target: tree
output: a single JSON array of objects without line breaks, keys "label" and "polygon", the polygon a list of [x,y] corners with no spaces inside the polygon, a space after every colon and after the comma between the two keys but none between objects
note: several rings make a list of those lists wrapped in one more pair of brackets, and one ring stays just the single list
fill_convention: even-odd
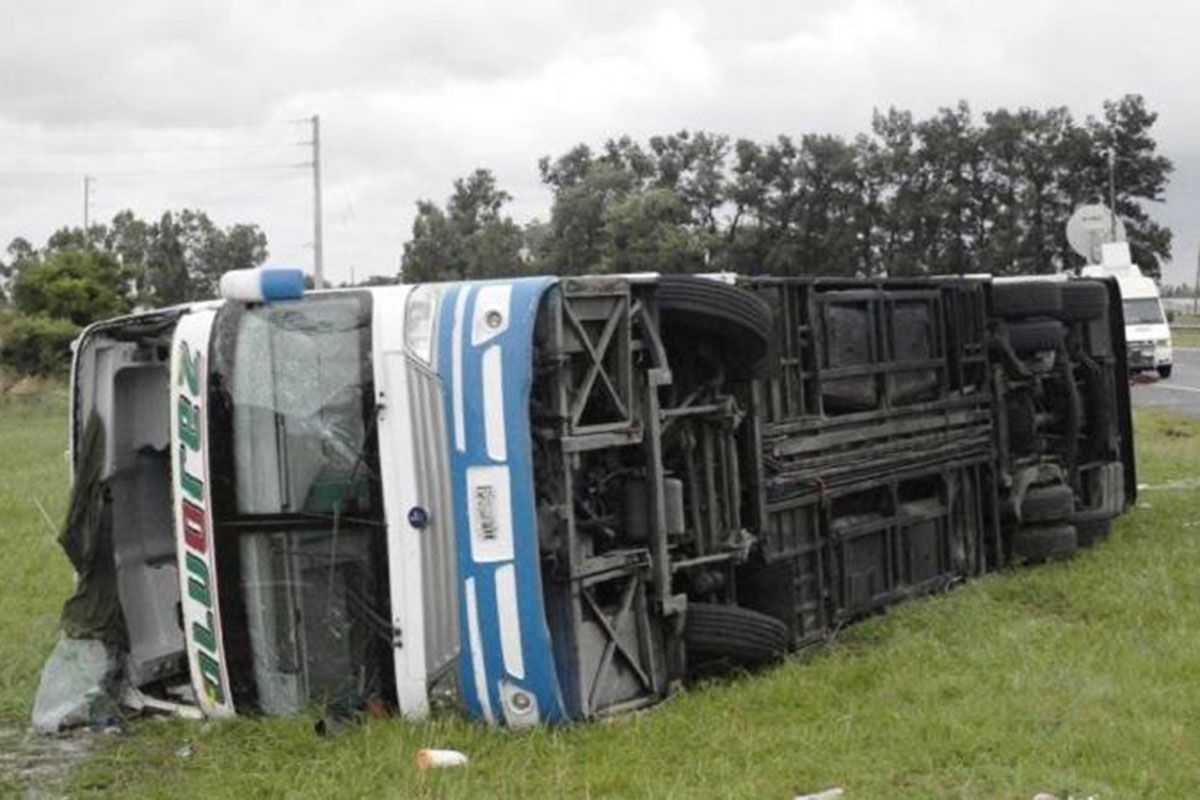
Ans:
[{"label": "tree", "polygon": [[706,249],[688,225],[690,219],[686,201],[670,188],[655,188],[627,196],[622,200],[607,205],[603,212],[602,223],[604,234],[599,254],[599,272],[636,272],[657,271],[675,273],[700,271],[706,264]]},{"label": "tree", "polygon": [[204,212],[185,209],[179,212],[165,212],[155,224],[145,227],[145,232],[131,220],[127,220],[114,240],[114,247],[123,247],[133,258],[141,252],[140,289],[150,303],[156,305],[169,305],[215,297],[220,276],[226,271],[256,267],[266,260],[268,252],[265,234],[255,225],[239,224],[223,229],[214,224]]},{"label": "tree", "polygon": [[133,275],[135,283],[135,293],[145,293],[148,280],[145,268],[147,254],[154,231],[151,225],[138,218],[130,210],[123,210],[114,216],[109,227],[105,231],[103,246],[106,251],[114,254]]},{"label": "tree", "polygon": [[1157,278],[1160,272],[1159,261],[1170,258],[1172,232],[1150,219],[1141,201],[1161,202],[1173,166],[1169,159],[1156,153],[1157,145],[1149,132],[1159,115],[1148,110],[1141,95],[1131,94],[1114,101],[1104,102],[1102,119],[1089,117],[1087,123],[1093,146],[1080,172],[1088,176],[1094,191],[1107,188],[1107,153],[1112,152],[1116,190],[1116,212],[1125,221],[1131,248],[1144,271]]},{"label": "tree", "polygon": [[445,209],[430,201],[419,201],[411,240],[403,246],[402,274],[406,282],[415,282],[494,277],[523,273],[526,267],[522,228],[501,212],[512,196],[500,189],[491,171],[480,169],[468,176],[455,181]]},{"label": "tree", "polygon": [[7,263],[0,261],[0,304],[10,302],[11,286],[12,282],[24,264],[37,257],[37,251],[27,240],[21,237],[17,237],[11,241],[6,250],[9,259]]},{"label": "tree", "polygon": [[121,266],[124,279],[132,284],[130,288],[139,304],[158,306],[169,305],[215,297],[220,276],[228,270],[249,268],[261,265],[268,255],[266,235],[254,224],[236,224],[226,228],[219,227],[203,212],[186,209],[178,212],[165,212],[156,223],[146,223],[127,210],[115,214],[110,225],[92,225],[86,233],[79,227],[63,227],[53,233],[39,252],[23,239],[16,239],[9,247],[12,273],[19,274],[23,264],[39,253],[44,256],[70,252],[96,252],[111,256]]},{"label": "tree", "polygon": [[419,201],[417,214],[413,222],[412,237],[404,246],[402,261],[402,274],[405,282],[424,282],[455,279],[466,273],[466,261],[460,237],[443,210],[437,204],[430,201]]},{"label": "tree", "polygon": [[539,163],[543,181],[553,188],[554,195],[549,224],[550,233],[544,242],[544,249],[537,253],[537,270],[558,274],[584,274],[603,270],[604,230],[606,214],[610,206],[621,202],[640,187],[642,176],[636,166],[631,166],[626,156],[631,151],[618,147],[611,149],[607,158],[594,159],[589,149],[581,144],[556,161],[543,158]]},{"label": "tree", "polygon": [[109,254],[97,251],[68,249],[51,253],[34,261],[26,261],[13,283],[13,303],[22,314],[69,321],[78,326],[86,325],[96,320],[125,313],[132,307],[126,288],[126,276],[116,258]]},{"label": "tree", "polygon": [[22,374],[52,374],[65,372],[70,366],[70,343],[78,335],[79,327],[68,320],[37,316],[18,316],[8,327],[0,344],[0,362]]},{"label": "tree", "polygon": [[825,135],[781,136],[763,143],[706,132],[681,131],[638,142],[626,135],[608,140],[597,150],[580,143],[556,158],[543,156],[537,166],[553,200],[547,219],[531,221],[521,230],[500,212],[510,199],[485,169],[457,182],[445,208],[422,200],[405,253],[405,278],[411,280],[493,276],[529,270],[560,274],[637,270],[680,271],[727,269],[754,274],[912,275],[979,272],[1023,274],[1062,271],[1080,263],[1065,241],[1064,224],[1078,204],[1103,197],[1107,183],[1106,151],[1116,153],[1117,212],[1126,219],[1133,257],[1152,275],[1170,251],[1170,232],[1150,219],[1143,204],[1160,200],[1172,167],[1170,161],[1157,153],[1150,131],[1156,119],[1137,95],[1105,103],[1102,116],[1078,124],[1065,108],[992,110],[978,124],[965,101],[919,120],[906,110],[875,112],[870,131],[851,140]]}]

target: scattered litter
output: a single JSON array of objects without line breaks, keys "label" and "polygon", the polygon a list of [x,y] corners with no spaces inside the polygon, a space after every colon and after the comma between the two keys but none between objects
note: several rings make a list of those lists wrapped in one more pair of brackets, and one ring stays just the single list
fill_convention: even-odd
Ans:
[{"label": "scattered litter", "polygon": [[442,768],[462,766],[467,764],[468,760],[467,756],[459,751],[451,750],[422,748],[417,752],[415,762],[418,769]]},{"label": "scattered litter", "polygon": [[815,793],[796,795],[795,800],[838,800],[844,796],[844,789],[840,787],[834,787]]},{"label": "scattered litter", "polygon": [[120,706],[136,711],[150,711],[161,712],[176,715],[186,719],[199,720],[204,719],[203,712],[196,706],[173,702],[149,696],[134,687],[126,685],[122,690],[120,697]]},{"label": "scattered litter", "polygon": [[91,639],[75,639],[62,636],[44,665],[32,711],[32,727],[39,734],[53,734],[74,727],[87,725],[97,732],[118,725],[120,717],[115,703],[108,694],[119,668],[117,660],[102,642]]},{"label": "scattered litter", "polygon": [[1139,491],[1183,491],[1200,489],[1200,478],[1189,478],[1185,479],[1176,479],[1157,484],[1150,484],[1142,483],[1138,485]]},{"label": "scattered litter", "polygon": [[192,741],[184,740],[175,748],[174,755],[179,758],[189,758],[194,754],[195,750]]}]

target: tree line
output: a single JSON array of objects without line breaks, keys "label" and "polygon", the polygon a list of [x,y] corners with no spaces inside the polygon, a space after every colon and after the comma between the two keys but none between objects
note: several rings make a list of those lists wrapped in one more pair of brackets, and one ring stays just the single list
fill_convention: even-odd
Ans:
[{"label": "tree line", "polygon": [[[1124,218],[1134,258],[1145,271],[1157,277],[1161,260],[1170,258],[1171,232],[1151,218],[1145,205],[1161,200],[1173,164],[1159,153],[1151,132],[1157,117],[1137,94],[1104,103],[1101,113],[1078,120],[1064,107],[989,111],[977,118],[965,102],[922,119],[896,108],[874,114],[869,131],[849,140],[824,133],[758,142],[705,131],[681,131],[640,141],[620,135],[595,148],[582,144],[538,162],[540,177],[552,197],[546,216],[519,225],[506,210],[513,198],[486,168],[456,180],[445,203],[421,200],[402,257],[401,280],[412,282],[539,274],[732,271],[752,274],[866,276],[972,273],[1029,274],[1070,270],[1083,262],[1067,245],[1063,225],[1077,205],[1105,198],[1112,158],[1118,215]],[[267,256],[267,236],[254,224],[217,225],[203,212],[184,209],[147,222],[124,210],[106,224],[59,229],[40,247],[16,238],[0,258],[0,363],[24,373],[61,370],[68,360],[66,344],[87,323],[142,307],[155,307],[213,297],[222,272],[262,264]]]},{"label": "tree line", "polygon": [[215,297],[220,276],[226,270],[258,266],[267,259],[267,238],[255,224],[216,225],[204,212],[187,209],[163,214],[157,221],[146,222],[127,210],[116,214],[108,224],[60,228],[39,248],[20,236],[10,243],[0,261],[0,299],[7,308],[0,308],[0,363],[23,374],[56,372],[65,369],[69,358],[68,344],[87,323],[143,308],[152,308]]},{"label": "tree line", "polygon": [[583,143],[537,164],[552,199],[547,218],[520,225],[505,211],[512,197],[486,168],[456,180],[445,203],[421,200],[401,259],[404,282],[545,273],[684,272],[727,270],[753,274],[868,276],[971,273],[1032,274],[1074,269],[1083,262],[1067,245],[1063,225],[1079,204],[1107,199],[1110,152],[1113,158],[1117,213],[1125,219],[1134,259],[1150,274],[1158,276],[1160,260],[1170,258],[1171,232],[1150,217],[1144,203],[1161,201],[1173,164],[1158,152],[1151,131],[1157,117],[1138,94],[1103,103],[1102,113],[1077,121],[1066,108],[995,110],[976,118],[965,101],[922,120],[897,108],[874,114],[869,131],[851,139],[819,133],[757,142],[716,133],[684,131],[637,141],[628,136],[612,138],[596,149]]}]

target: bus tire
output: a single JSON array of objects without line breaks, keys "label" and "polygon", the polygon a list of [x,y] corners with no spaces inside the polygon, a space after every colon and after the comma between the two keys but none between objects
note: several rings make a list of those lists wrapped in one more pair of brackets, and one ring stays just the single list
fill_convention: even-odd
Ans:
[{"label": "bus tire", "polygon": [[1071,487],[1061,484],[1033,486],[1026,491],[1021,506],[1021,519],[1023,523],[1036,523],[1063,520],[1069,517],[1074,509],[1074,494]]},{"label": "bus tire", "polygon": [[1087,548],[1110,537],[1112,524],[1112,512],[1092,510],[1079,512],[1070,516],[1070,522],[1076,529],[1078,547]]},{"label": "bus tire", "polygon": [[1019,528],[1012,536],[1012,553],[1015,558],[1028,563],[1038,563],[1071,557],[1078,548],[1077,530],[1070,524],[1057,525],[1033,526]]},{"label": "bus tire", "polygon": [[1089,281],[1071,281],[1060,286],[1061,300],[1061,307],[1060,317],[1067,321],[1086,321],[1099,318],[1105,315],[1109,301],[1106,287],[1100,283]]},{"label": "bus tire", "polygon": [[752,292],[711,279],[692,276],[669,275],[660,277],[656,294],[660,317],[660,327],[665,339],[685,342],[701,340],[709,342],[717,351],[730,379],[744,379],[758,377],[767,359],[773,336],[773,315],[768,304]]},{"label": "bus tire", "polygon": [[996,315],[1007,318],[1021,318],[1033,316],[1047,316],[1058,315],[1062,309],[1062,299],[1059,284],[1049,281],[1035,281],[992,283],[992,300],[993,310]]},{"label": "bus tire", "polygon": [[761,666],[781,659],[787,651],[789,638],[787,626],[774,617],[736,605],[696,602],[689,602],[686,607],[683,633],[689,671],[697,671],[716,663],[747,667]]}]

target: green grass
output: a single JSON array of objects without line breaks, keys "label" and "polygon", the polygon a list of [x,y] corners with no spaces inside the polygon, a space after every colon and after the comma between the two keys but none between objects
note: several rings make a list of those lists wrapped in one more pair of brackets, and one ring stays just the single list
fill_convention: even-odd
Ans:
[{"label": "green grass", "polygon": [[[1029,797],[1039,791],[1108,797],[1195,797],[1200,777],[1200,525],[1194,513],[1199,492],[1185,486],[1144,490],[1137,510],[1119,520],[1113,540],[1066,563],[994,576],[964,586],[945,597],[919,600],[845,632],[834,646],[810,653],[766,674],[698,687],[647,713],[555,730],[500,732],[451,718],[424,724],[379,720],[326,740],[314,736],[309,719],[241,720],[215,724],[152,719],[135,725],[131,735],[101,742],[75,777],[74,793],[151,797],[209,796],[416,797],[464,796],[717,797],[783,798],[835,785],[845,786],[848,798]],[[0,536],[0,639],[4,652],[0,705],[5,717],[25,715],[41,661],[54,639],[53,627],[70,572],[25,498],[36,495],[56,517],[63,508],[61,405],[0,414],[0,452],[7,452]],[[1141,480],[1155,486],[1200,475],[1200,422],[1144,411],[1137,418]],[[424,746],[459,748],[472,758],[467,768],[421,773],[412,768],[414,752]],[[190,744],[190,757],[175,755],[182,742]]]},{"label": "green grass", "polygon": [[25,396],[0,395],[0,654],[0,722],[27,718],[42,661],[56,639],[59,610],[72,584],[72,570],[55,539],[64,514],[69,477],[66,459],[66,392],[60,388]]},{"label": "green grass", "polygon": [[1171,323],[1172,328],[1171,335],[1173,345],[1181,347],[1200,347],[1200,330],[1182,330],[1174,327],[1178,325],[1195,326],[1200,325],[1200,317],[1180,314]]},{"label": "green grass", "polygon": [[1200,330],[1186,330],[1172,329],[1171,336],[1173,345],[1179,347],[1200,347]]}]

